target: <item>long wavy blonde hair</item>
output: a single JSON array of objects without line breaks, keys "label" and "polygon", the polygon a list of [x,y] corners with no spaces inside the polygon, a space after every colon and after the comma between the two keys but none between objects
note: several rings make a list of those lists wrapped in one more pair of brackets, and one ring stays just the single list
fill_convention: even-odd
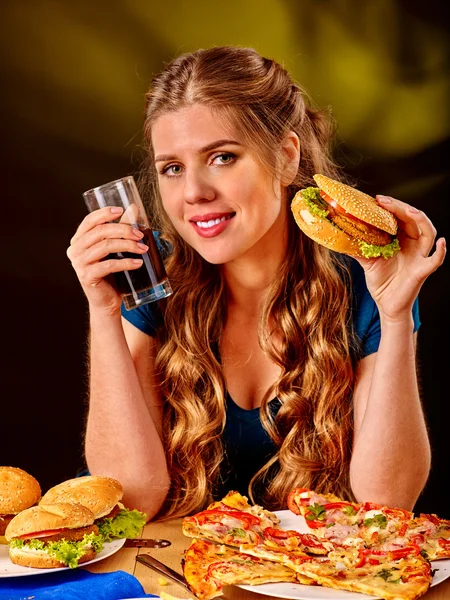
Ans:
[{"label": "long wavy blonde hair", "polygon": [[[221,438],[226,419],[226,385],[217,351],[227,317],[227,293],[220,266],[209,264],[179,236],[163,209],[158,189],[151,138],[152,124],[163,114],[193,104],[207,105],[237,130],[254,154],[275,173],[278,149],[287,132],[294,131],[299,136],[301,156],[297,176],[288,190],[288,202],[297,190],[314,183],[312,175],[319,172],[338,179],[339,174],[329,154],[334,128],[329,113],[314,108],[306,94],[277,62],[261,57],[253,48],[218,47],[180,56],[171,62],[154,80],[146,98],[145,136],[148,157],[140,182],[156,226],[173,249],[165,265],[174,291],[164,306],[164,326],[159,329],[156,366],[164,402],[164,443],[172,485],[159,517],[181,516],[201,509],[212,499],[224,456]],[[285,507],[287,493],[296,485],[350,497],[349,468],[352,433],[352,412],[351,401],[355,367],[355,354],[349,316],[349,277],[345,267],[328,250],[308,240],[290,218],[288,230],[288,252],[282,270],[274,281],[267,296],[259,324],[259,340],[262,350],[282,369],[279,378],[263,398],[260,411],[262,423],[276,446],[276,454],[251,480],[248,492],[251,499],[273,509]],[[282,404],[275,418],[271,416],[268,405],[275,393]],[[268,330],[268,323],[274,323],[276,332]],[[281,343],[273,344],[273,332]],[[264,490],[255,498],[255,489]]]}]

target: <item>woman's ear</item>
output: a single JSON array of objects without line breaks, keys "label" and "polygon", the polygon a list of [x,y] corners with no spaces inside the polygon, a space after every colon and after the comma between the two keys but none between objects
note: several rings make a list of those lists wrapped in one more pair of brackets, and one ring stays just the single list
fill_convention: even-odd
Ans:
[{"label": "woman's ear", "polygon": [[298,135],[293,131],[289,131],[283,140],[281,147],[281,159],[280,180],[282,185],[288,187],[294,180],[298,172],[300,157],[300,145]]}]

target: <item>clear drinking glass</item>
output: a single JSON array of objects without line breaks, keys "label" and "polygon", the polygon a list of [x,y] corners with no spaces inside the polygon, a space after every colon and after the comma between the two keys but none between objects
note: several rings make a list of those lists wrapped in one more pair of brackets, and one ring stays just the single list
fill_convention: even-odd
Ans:
[{"label": "clear drinking glass", "polygon": [[83,193],[83,197],[89,212],[108,206],[119,206],[125,210],[120,217],[114,221],[128,224],[139,229],[145,236],[139,241],[149,246],[147,254],[137,254],[126,252],[111,253],[110,257],[119,258],[138,258],[143,260],[143,265],[135,270],[114,273],[116,287],[121,295],[126,309],[128,310],[170,296],[172,290],[165,271],[164,264],[154,237],[140,196],[133,177],[128,176],[94,188]]}]

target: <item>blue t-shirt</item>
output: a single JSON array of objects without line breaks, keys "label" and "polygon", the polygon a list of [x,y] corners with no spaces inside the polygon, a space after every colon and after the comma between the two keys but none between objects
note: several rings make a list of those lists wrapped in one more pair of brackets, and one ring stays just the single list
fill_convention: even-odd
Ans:
[{"label": "blue t-shirt", "polygon": [[[361,343],[363,357],[373,353],[378,350],[381,333],[378,310],[366,286],[364,271],[357,261],[350,259],[350,264],[352,279],[353,295],[352,310],[354,330]],[[156,330],[163,323],[163,318],[157,303],[152,303],[127,311],[122,304],[122,316],[139,329],[150,336],[155,336]],[[414,332],[420,327],[418,299],[416,299],[413,306]]]},{"label": "blue t-shirt", "polygon": [[[227,417],[222,439],[225,455],[217,497],[221,497],[231,489],[246,495],[250,479],[268,460],[276,451],[274,444],[261,424],[259,408],[247,410],[240,408],[227,393]],[[367,288],[363,269],[356,260],[350,259],[353,295],[351,308],[354,331],[361,343],[361,356],[365,357],[378,350],[381,334],[380,320],[377,307]],[[122,316],[146,334],[154,336],[158,327],[162,325],[163,317],[156,303],[151,303],[127,312],[122,306]],[[418,299],[416,299],[413,306],[414,332],[420,327]],[[273,399],[268,406],[274,417],[280,406],[279,399]]]}]

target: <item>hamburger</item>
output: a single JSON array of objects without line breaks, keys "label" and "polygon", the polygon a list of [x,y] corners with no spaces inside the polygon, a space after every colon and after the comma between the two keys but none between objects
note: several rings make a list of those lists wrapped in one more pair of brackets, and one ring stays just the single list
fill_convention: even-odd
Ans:
[{"label": "hamburger", "polygon": [[40,500],[40,505],[52,504],[56,502],[66,502],[78,504],[87,508],[93,513],[96,525],[105,543],[118,538],[133,538],[139,536],[140,532],[146,521],[146,515],[136,510],[128,510],[121,502],[123,495],[123,489],[121,483],[111,477],[90,475],[67,480],[48,490]]},{"label": "hamburger", "polygon": [[314,177],[317,187],[309,187],[299,191],[292,200],[291,207],[296,223],[305,234],[316,242],[334,251],[358,257],[371,258],[383,256],[386,260],[395,255],[400,249],[399,241],[396,237],[398,226],[395,216],[387,210],[379,206],[374,198],[354,188],[317,173]]},{"label": "hamburger", "polygon": [[9,544],[9,556],[12,562],[22,566],[38,568],[56,568],[65,567],[76,568],[79,564],[92,560],[103,547],[103,541],[94,522],[94,516],[90,510],[80,505],[75,505],[67,503],[59,503],[32,507],[25,510],[14,517],[6,528],[6,538]]},{"label": "hamburger", "polygon": [[32,476],[23,470],[16,467],[2,466],[0,469],[0,543],[6,543],[5,535],[5,531],[8,525],[15,515],[37,503],[41,495],[41,489],[37,480]]}]

